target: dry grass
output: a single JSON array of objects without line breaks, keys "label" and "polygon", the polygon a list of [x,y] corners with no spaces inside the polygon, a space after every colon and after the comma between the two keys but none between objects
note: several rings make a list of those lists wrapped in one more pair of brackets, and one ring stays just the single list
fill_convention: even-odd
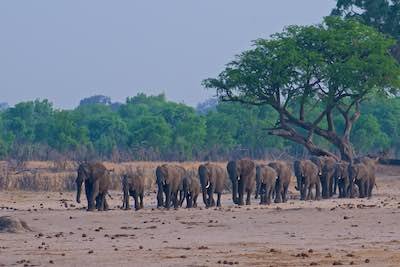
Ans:
[{"label": "dry grass", "polygon": [[[78,164],[71,162],[63,162],[63,164],[48,162],[33,161],[24,163],[24,169],[20,170],[15,170],[8,162],[2,161],[0,164],[0,190],[15,190],[38,191],[71,191],[75,189],[76,171]],[[104,162],[105,166],[110,170],[114,170],[111,173],[112,183],[111,190],[121,190],[121,174],[134,171],[144,177],[146,191],[156,191],[155,176],[155,168],[165,162],[139,162],[132,162],[120,163]],[[378,165],[378,173],[390,176],[397,175],[400,171],[400,166],[392,166]],[[181,165],[186,169],[195,173],[202,162],[169,162],[167,163]],[[215,162],[219,165],[224,168],[226,167],[226,162]],[[261,164],[261,161],[256,162]]]},{"label": "dry grass", "polygon": [[[61,164],[58,162],[44,162],[36,161],[26,162],[23,169],[15,170],[8,162],[2,161],[0,164],[0,190],[15,190],[38,191],[71,191],[75,189],[76,171],[78,164],[71,162],[64,162]],[[128,162],[119,164],[110,162],[104,162],[104,164],[109,170],[113,170],[111,173],[111,179],[112,181],[111,190],[121,190],[121,174],[129,172],[136,172],[144,177],[146,191],[153,191],[156,189],[155,178],[155,171],[156,167],[167,162]],[[169,162],[167,163],[180,165],[190,171],[197,173],[197,169],[201,162],[187,162],[183,163],[175,162]],[[224,167],[226,166],[226,162],[217,163]]]}]

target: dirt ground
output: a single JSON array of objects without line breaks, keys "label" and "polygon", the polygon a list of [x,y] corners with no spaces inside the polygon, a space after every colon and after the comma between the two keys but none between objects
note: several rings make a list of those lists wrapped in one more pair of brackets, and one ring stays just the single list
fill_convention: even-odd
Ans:
[{"label": "dirt ground", "polygon": [[[111,192],[113,199],[109,201],[113,210],[106,212],[87,212],[83,210],[84,204],[77,204],[73,193],[69,192],[59,193],[10,191],[0,192],[0,216],[10,216],[25,221],[32,231],[17,233],[0,233],[0,266],[218,266],[330,266],[334,265],[381,266],[400,266],[400,171],[394,170],[378,175],[378,186],[372,199],[334,199],[318,201],[300,201],[292,198],[287,203],[261,206],[254,199],[251,206],[237,207],[232,205],[230,194],[223,196],[222,208],[205,209],[201,200],[199,209],[157,210],[154,192],[145,197],[145,209],[140,211],[123,211],[118,208],[121,203],[121,192]],[[299,194],[291,187],[292,197],[297,198]]]}]

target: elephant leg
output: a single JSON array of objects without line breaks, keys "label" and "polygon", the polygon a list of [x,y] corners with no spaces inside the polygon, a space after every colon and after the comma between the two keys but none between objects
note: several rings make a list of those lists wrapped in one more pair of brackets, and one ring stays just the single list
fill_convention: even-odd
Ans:
[{"label": "elephant leg", "polygon": [[282,199],[283,197],[283,202],[285,203],[287,202],[288,190],[288,186],[290,185],[285,185],[283,189],[283,194]]},{"label": "elephant leg", "polygon": [[219,191],[217,194],[217,207],[221,207],[221,194]]},{"label": "elephant leg", "polygon": [[271,203],[272,192],[273,190],[272,186],[268,186],[265,191],[264,198],[265,204],[270,205]]},{"label": "elephant leg", "polygon": [[321,177],[322,194],[322,197],[325,199],[329,198],[328,195],[329,197],[328,183],[326,177]]},{"label": "elephant leg", "polygon": [[282,201],[282,184],[281,179],[278,178],[276,181],[275,188],[275,201],[273,202],[277,203],[281,203]]},{"label": "elephant leg", "polygon": [[134,202],[135,209],[136,211],[140,209],[139,198],[138,194],[136,193],[138,192],[133,192],[133,196],[134,200],[135,204]]},{"label": "elephant leg", "polygon": [[241,178],[238,183],[238,191],[239,195],[238,204],[239,205],[243,206],[244,204],[243,196],[244,194],[244,187],[243,178]]},{"label": "elephant leg", "polygon": [[159,185],[157,195],[157,208],[160,208],[164,206],[163,199],[163,192],[164,194],[163,186]]},{"label": "elephant leg", "polygon": [[332,197],[334,193],[334,178],[332,177],[330,177],[329,182],[329,197]]},{"label": "elephant leg", "polygon": [[168,209],[170,208],[171,202],[171,186],[169,185],[167,185],[165,191],[166,199],[165,204],[165,208]]},{"label": "elephant leg", "polygon": [[359,198],[363,198],[365,197],[364,192],[364,181],[359,180],[361,181],[358,182],[359,192]]},{"label": "elephant leg", "polygon": [[102,192],[104,193],[99,194],[101,195],[100,201],[101,201],[100,205],[100,209],[98,210],[103,211],[105,211],[105,205],[106,197],[106,193]]},{"label": "elephant leg", "polygon": [[336,176],[335,175],[334,180],[333,195],[336,195],[338,186],[338,180]]},{"label": "elephant leg", "polygon": [[192,208],[193,204],[193,201],[191,193],[188,193],[186,197],[186,201],[187,203],[186,208]]},{"label": "elephant leg", "polygon": [[185,192],[183,190],[179,190],[179,204],[180,208],[182,206],[185,199]]},{"label": "elephant leg", "polygon": [[369,178],[364,184],[364,195],[365,197],[369,197]]},{"label": "elephant leg", "polygon": [[85,182],[85,190],[87,202],[87,210],[90,211],[94,210],[93,203],[91,200],[92,196],[92,184],[90,182],[86,181]]},{"label": "elephant leg", "polygon": [[195,195],[193,198],[193,208],[197,208],[197,201],[198,195]]},{"label": "elephant leg", "polygon": [[249,188],[247,191],[246,205],[251,205],[251,191]]},{"label": "elephant leg", "polygon": [[305,184],[302,182],[300,186],[300,200],[305,200],[306,198],[306,191]]},{"label": "elephant leg", "polygon": [[107,194],[104,194],[103,205],[103,209],[104,211],[108,211],[109,210],[109,206],[107,202],[107,198],[106,200],[107,196]]},{"label": "elephant leg", "polygon": [[214,194],[215,189],[215,185],[213,184],[211,184],[209,188],[208,195],[209,202],[209,206],[211,207],[215,206],[215,201],[213,196]]},{"label": "elephant leg", "polygon": [[95,183],[94,181],[91,185],[89,200],[88,207],[88,211],[92,211],[94,210],[96,206],[95,205],[95,200],[99,193],[99,185],[97,181]]},{"label": "elephant leg", "polygon": [[124,189],[123,202],[123,209],[128,210],[130,209],[129,196],[130,198],[129,191],[126,189]]},{"label": "elephant leg", "polygon": [[305,200],[310,200],[311,196],[311,188],[309,183],[306,183],[302,186],[304,186],[304,192]]},{"label": "elephant leg", "polygon": [[140,208],[143,209],[144,208],[143,199],[144,196],[142,192],[140,195]]},{"label": "elephant leg", "polygon": [[319,200],[321,199],[321,195],[320,190],[319,183],[315,183],[315,200]]},{"label": "elephant leg", "polygon": [[178,193],[179,192],[177,192],[173,194],[173,199],[172,197],[174,208],[174,209],[178,209],[179,208]]}]

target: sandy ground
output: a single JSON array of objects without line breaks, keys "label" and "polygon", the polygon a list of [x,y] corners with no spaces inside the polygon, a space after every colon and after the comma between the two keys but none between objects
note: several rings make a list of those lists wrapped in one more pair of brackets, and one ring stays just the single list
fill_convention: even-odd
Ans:
[{"label": "sandy ground", "polygon": [[[251,206],[239,207],[232,206],[230,195],[224,195],[221,209],[205,209],[201,203],[197,209],[161,210],[155,209],[155,195],[151,194],[145,198],[145,209],[140,211],[124,211],[117,209],[121,202],[121,193],[112,191],[114,199],[110,201],[112,210],[107,212],[87,212],[82,209],[84,205],[74,203],[74,193],[22,192],[0,192],[0,216],[12,216],[25,221],[33,231],[22,233],[0,233],[0,266],[217,266],[321,266],[344,265],[373,266],[400,266],[400,176],[395,173],[391,175],[380,175],[378,181],[378,189],[372,199],[336,199],[308,202],[292,199],[284,204],[274,204],[270,206],[260,206],[254,199]],[[298,197],[292,187],[292,197]]]}]

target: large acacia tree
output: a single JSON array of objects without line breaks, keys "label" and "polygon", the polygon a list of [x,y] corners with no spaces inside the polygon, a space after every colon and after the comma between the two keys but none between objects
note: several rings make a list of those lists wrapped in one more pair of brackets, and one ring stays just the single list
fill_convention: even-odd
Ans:
[{"label": "large acacia tree", "polygon": [[[334,153],[315,145],[314,135],[322,137],[337,147],[343,160],[351,161],[355,154],[350,141],[350,135],[353,125],[360,116],[360,106],[365,99],[379,95],[385,97],[395,96],[400,85],[400,66],[390,55],[389,48],[396,42],[371,28],[354,20],[344,20],[338,17],[327,17],[322,24],[310,26],[291,26],[267,39],[259,39],[254,42],[253,48],[238,55],[234,61],[230,62],[217,78],[206,79],[203,83],[206,88],[216,89],[217,94],[222,101],[233,101],[255,105],[270,105],[280,116],[274,128],[266,129],[269,134],[279,136],[303,145],[314,155],[326,155],[337,157]],[[336,125],[343,125],[340,130]],[[340,117],[339,121],[333,117]]]}]

